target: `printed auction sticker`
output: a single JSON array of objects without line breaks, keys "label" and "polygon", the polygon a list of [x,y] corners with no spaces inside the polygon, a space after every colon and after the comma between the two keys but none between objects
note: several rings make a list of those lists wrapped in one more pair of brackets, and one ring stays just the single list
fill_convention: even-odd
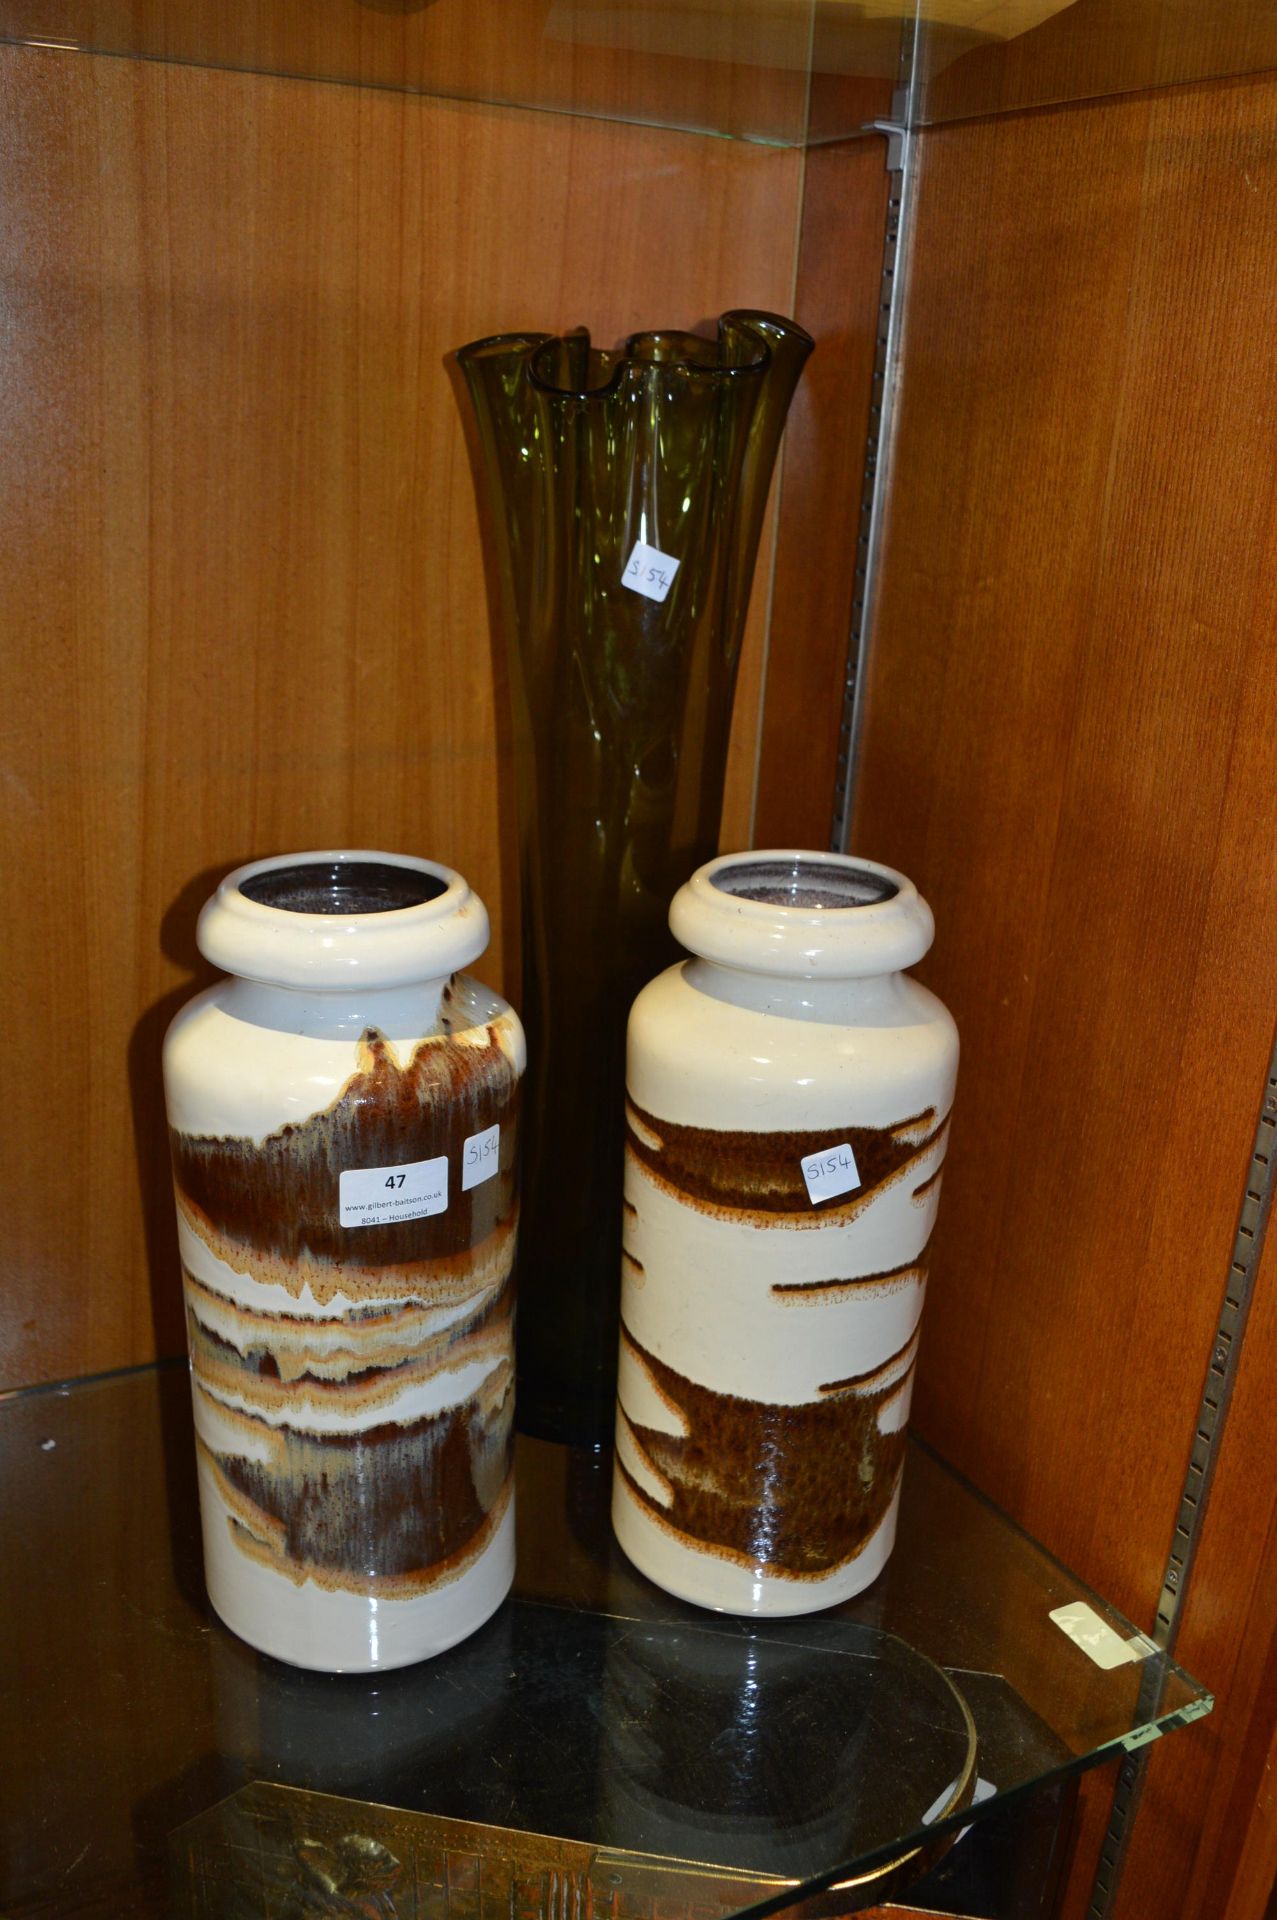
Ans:
[{"label": "printed auction sticker", "polygon": [[641,541],[636,541],[622,577],[623,584],[632,590],[658,603],[665,600],[680,565],[680,561]]},{"label": "printed auction sticker", "polygon": [[799,1162],[812,1205],[841,1196],[858,1188],[861,1182],[853,1151],[848,1142],[844,1142],[805,1157]]},{"label": "printed auction sticker", "polygon": [[462,1189],[469,1190],[481,1184],[496,1174],[499,1168],[500,1124],[496,1123],[485,1130],[468,1137],[464,1143],[462,1155]]},{"label": "printed auction sticker", "polygon": [[389,1167],[341,1171],[340,1178],[340,1222],[343,1227],[359,1227],[408,1221],[444,1212],[448,1203],[448,1161],[446,1156]]}]

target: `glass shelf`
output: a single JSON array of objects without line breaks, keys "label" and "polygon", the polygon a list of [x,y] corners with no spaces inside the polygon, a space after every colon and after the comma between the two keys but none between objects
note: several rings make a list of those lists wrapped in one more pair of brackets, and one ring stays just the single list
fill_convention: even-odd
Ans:
[{"label": "glass shelf", "polygon": [[[630,1568],[609,1533],[609,1460],[540,1442],[519,1442],[517,1591],[487,1626],[455,1651],[417,1667],[369,1677],[313,1675],[256,1654],[217,1623],[204,1597],[186,1367],[170,1366],[0,1399],[0,1612],[6,1655],[0,1686],[0,1910],[10,1914],[283,1915],[311,1882],[368,1894],[409,1872],[466,1920],[478,1884],[509,1914],[548,1914],[565,1884],[607,1902],[615,1918],[769,1912],[910,1855],[916,1868],[967,1820],[984,1818],[1013,1796],[1139,1746],[1210,1710],[1205,1692],[921,1446],[910,1447],[896,1552],[880,1581],[851,1604],[798,1620],[745,1623],[673,1602]],[[1083,1633],[1122,1662],[1107,1669],[1051,1616],[1068,1605],[1083,1608]],[[872,1878],[809,1908],[846,1913],[881,1889]],[[996,1791],[967,1812],[977,1775]]]},{"label": "glass shelf", "polygon": [[901,26],[893,0],[862,8],[836,0],[542,0],[235,0],[0,0],[0,41],[336,82],[635,122],[784,146],[802,145],[808,138],[812,63],[818,60],[832,90],[822,117],[828,137],[852,134],[887,108],[898,71]]},{"label": "glass shelf", "polygon": [[0,0],[0,42],[304,78],[622,120],[788,147],[854,138],[891,113],[892,91],[901,79],[902,28],[917,45],[915,119],[918,126],[1277,68],[1277,9],[1270,0],[485,0],[192,0]]}]

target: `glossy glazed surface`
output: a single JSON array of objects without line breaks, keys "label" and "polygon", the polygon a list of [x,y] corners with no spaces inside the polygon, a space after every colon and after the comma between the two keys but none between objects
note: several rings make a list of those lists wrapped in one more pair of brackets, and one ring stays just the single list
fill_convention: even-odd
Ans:
[{"label": "glossy glazed surface", "polygon": [[[940,1002],[902,974],[879,972],[882,959],[916,957],[930,933],[930,916],[904,877],[827,856],[746,855],[711,863],[677,896],[670,919],[702,957],[665,972],[640,995],[630,1018],[625,1229],[614,1517],[621,1543],[647,1574],[691,1601],[745,1612],[796,1613],[826,1605],[871,1583],[891,1552],[922,1305],[957,1066],[957,1032]],[[813,1192],[806,1169],[831,1157],[845,1167],[832,1192]]]},{"label": "glossy glazed surface", "polygon": [[[522,1033],[508,1006],[462,974],[407,985],[303,991],[231,979],[192,1002],[170,1029],[165,1062],[210,1596],[222,1617],[254,1645],[301,1665],[341,1670],[398,1665],[439,1651],[482,1624],[506,1594],[512,1573],[513,1259],[517,1218],[516,1151]],[[450,958],[483,909],[472,897],[431,921],[455,886],[416,906],[340,914],[332,924],[374,978],[401,963],[402,951]],[[241,944],[261,917],[288,916],[280,938],[264,940],[259,971],[312,971],[303,934],[322,944],[311,887],[288,876],[309,910],[254,904],[233,927]],[[392,923],[391,958],[378,950],[376,927]]]}]

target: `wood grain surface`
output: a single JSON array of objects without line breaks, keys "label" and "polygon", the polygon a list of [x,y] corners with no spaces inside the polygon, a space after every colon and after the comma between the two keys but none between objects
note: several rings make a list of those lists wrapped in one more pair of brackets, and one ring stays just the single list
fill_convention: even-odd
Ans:
[{"label": "wood grain surface", "polygon": [[0,0],[0,35],[68,42],[91,49],[263,73],[295,75],[616,118],[782,141],[802,140],[805,122],[810,21],[807,0],[693,0],[678,9],[609,4],[604,0],[511,0],[480,7],[467,0],[210,0]]},{"label": "wood grain surface", "polygon": [[920,111],[925,120],[942,121],[1231,76],[1254,74],[1277,66],[1277,13],[1269,0],[1074,0],[1041,25],[1009,41],[983,40],[972,30],[941,24],[929,28],[924,48]]},{"label": "wood grain surface", "polygon": [[1183,1914],[1186,1920],[1261,1920],[1277,1874],[1277,1826],[1272,1769],[1277,1720],[1277,1480],[1272,1469],[1277,1453],[1277,1240],[1269,1240],[1261,1268],[1228,1422],[1176,1645],[1176,1656],[1193,1672],[1209,1676],[1219,1695],[1217,1708],[1187,1739],[1175,1738],[1153,1753],[1121,1887],[1115,1920],[1142,1920],[1146,1914]]},{"label": "wood grain surface", "polygon": [[[464,341],[501,330],[588,324],[609,343],[639,326],[700,324],[731,305],[790,306],[802,162],[798,154],[592,121],[256,77],[14,49],[0,51],[0,298],[6,344],[0,381],[4,780],[0,865],[7,986],[24,1038],[3,1119],[6,1231],[0,1273],[0,1381],[11,1384],[107,1369],[181,1347],[158,1062],[166,1022],[202,977],[192,939],[196,912],[218,877],[240,860],[273,850],[347,844],[419,850],[459,866],[494,910],[495,942],[479,971],[499,980],[512,822],[498,806],[498,719],[470,476],[445,355]],[[764,549],[747,648],[724,829],[733,844],[749,839],[768,562]]]},{"label": "wood grain surface", "polygon": [[885,139],[877,136],[840,147],[812,150],[807,159],[797,297],[797,309],[820,343],[796,396],[791,422],[778,529],[766,703],[761,741],[754,845],[826,848],[833,813],[843,690],[851,619],[865,446],[880,306],[884,224],[888,186]]},{"label": "wood grain surface", "polygon": [[[936,910],[939,938],[923,973],[953,1007],[965,1047],[914,1409],[921,1430],[1075,1569],[1148,1629],[1162,1581],[1228,1264],[1273,1032],[1277,888],[1277,604],[1277,359],[1277,83],[1231,83],[936,131],[924,138],[900,419],[854,845],[911,873]],[[1181,1652],[1225,1703],[1213,1732],[1177,1734],[1155,1769],[1186,1769],[1180,1807],[1144,1816],[1126,1915],[1215,1913],[1214,1835],[1252,1766],[1252,1682],[1221,1622],[1247,1620],[1248,1661],[1261,1662],[1277,1621],[1269,1564],[1272,1436],[1239,1413]],[[1064,1912],[1080,1916],[1088,1888],[1076,1876]],[[1193,1872],[1196,1904],[1173,1904]]]},{"label": "wood grain surface", "polygon": [[[896,81],[904,4],[865,9],[842,0],[683,0],[674,8],[662,0],[500,0],[500,5],[476,6],[469,0],[239,0],[231,7],[222,0],[0,0],[0,38],[61,43],[111,53],[424,92],[435,96],[500,102],[720,133],[781,144],[851,136],[881,111],[877,97]],[[808,83],[814,74],[822,97],[817,102]]]}]

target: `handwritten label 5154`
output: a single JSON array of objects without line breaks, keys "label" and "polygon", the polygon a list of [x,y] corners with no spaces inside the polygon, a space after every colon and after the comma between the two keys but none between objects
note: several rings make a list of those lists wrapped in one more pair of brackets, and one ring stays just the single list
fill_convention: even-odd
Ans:
[{"label": "handwritten label 5154", "polygon": [[804,1157],[800,1166],[812,1205],[841,1196],[858,1188],[861,1182],[853,1151],[848,1142],[843,1142]]},{"label": "handwritten label 5154", "polygon": [[500,1131],[499,1122],[467,1138],[464,1143],[462,1154],[462,1190],[470,1190],[495,1175],[499,1167]]},{"label": "handwritten label 5154", "polygon": [[655,602],[664,602],[680,565],[680,561],[641,541],[636,541],[623,574],[623,585]]}]

